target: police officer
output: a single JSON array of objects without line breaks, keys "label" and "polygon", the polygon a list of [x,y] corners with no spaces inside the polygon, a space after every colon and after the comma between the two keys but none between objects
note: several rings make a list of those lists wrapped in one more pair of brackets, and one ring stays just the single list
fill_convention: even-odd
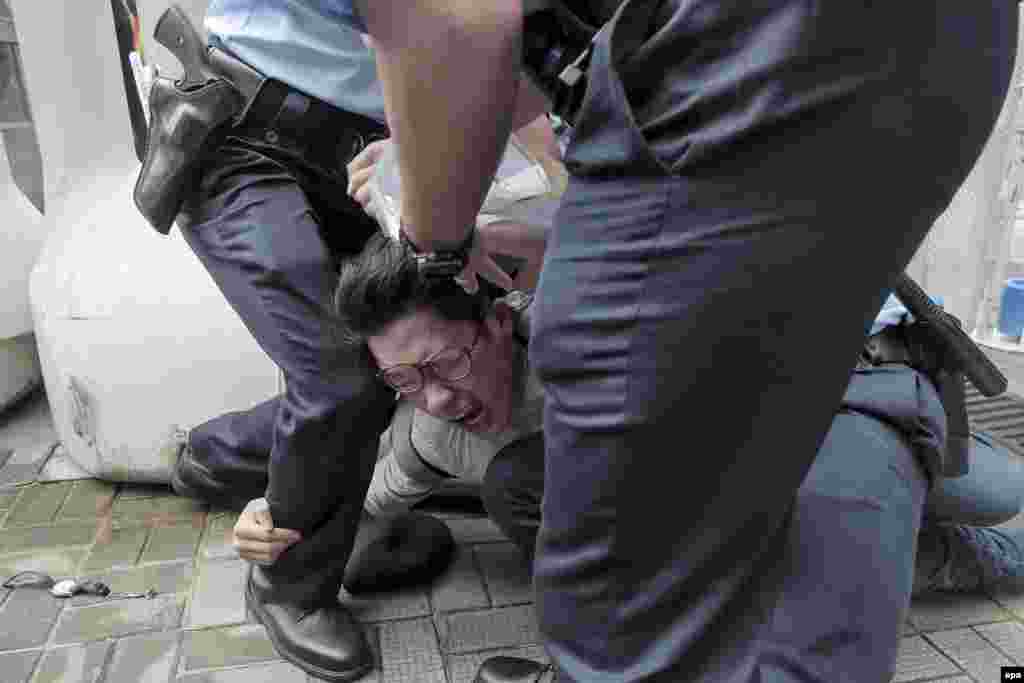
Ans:
[{"label": "police officer", "polygon": [[[393,393],[376,380],[366,358],[342,347],[327,312],[341,262],[379,228],[346,193],[346,164],[372,140],[387,137],[383,95],[368,40],[347,26],[347,14],[328,3],[213,0],[206,13],[209,49],[175,6],[162,17],[155,32],[186,66],[184,78],[155,83],[147,155],[134,193],[136,204],[157,230],[166,233],[172,220],[259,344],[283,371],[283,394],[248,410],[221,415],[178,436],[168,446],[178,457],[170,479],[177,492],[233,507],[245,505],[238,492],[266,488],[265,522],[276,530],[293,529],[302,537],[271,566],[251,566],[244,593],[248,609],[265,628],[280,655],[319,679],[339,681],[357,679],[374,664],[364,633],[336,598],[346,576],[382,577],[373,571],[372,539],[390,533],[393,540],[416,539],[403,547],[407,568],[398,579],[425,578],[443,568],[454,544],[445,524],[427,515],[412,515],[386,530],[357,532],[379,440],[394,410]],[[523,125],[535,116],[536,106],[524,107],[516,120]],[[512,282],[495,267],[493,275],[501,285]]]},{"label": "police officer", "polygon": [[[172,445],[179,456],[171,478],[176,492],[237,506],[235,490],[266,482],[267,524],[297,530],[302,538],[272,566],[251,566],[244,591],[247,608],[266,629],[280,655],[318,678],[337,681],[357,679],[374,664],[363,630],[338,600],[377,453],[377,442],[393,411],[392,393],[376,381],[365,358],[341,348],[327,314],[340,263],[379,228],[346,194],[346,164],[372,139],[387,137],[383,99],[372,52],[358,33],[323,15],[314,3],[271,3],[254,0],[214,0],[207,11],[210,47],[199,45],[172,7],[156,30],[180,31],[180,58],[204,54],[203,79],[189,89],[166,81],[154,87],[149,146],[134,198],[156,229],[166,231],[175,215],[183,236],[260,345],[284,373],[283,394],[248,410],[218,416],[190,430]],[[442,568],[452,545],[450,532],[440,521],[420,514],[406,519],[400,532],[410,538],[438,541],[420,558]],[[248,475],[225,488],[215,473],[224,471]],[[203,151],[194,160],[187,142]]]},{"label": "police officer", "polygon": [[[879,625],[892,635],[885,647],[860,650],[857,643],[827,638],[827,657],[782,638],[794,610],[775,599],[783,588],[772,552],[791,531],[794,496],[827,434],[872,317],[887,291],[972,166],[997,116],[1009,81],[1017,32],[1017,5],[999,0],[899,3],[781,0],[750,3],[721,0],[562,0],[582,25],[602,26],[588,60],[586,87],[565,161],[573,177],[558,216],[540,280],[530,357],[547,389],[545,495],[534,571],[539,624],[561,681],[881,680],[895,658],[898,624]],[[438,275],[465,265],[461,278],[472,289],[483,250],[472,240],[473,221],[510,129],[522,38],[523,0],[452,2],[440,0],[337,0],[326,5],[372,34],[403,175],[402,227],[408,246]],[[912,459],[880,467],[867,480],[889,490],[906,531],[917,523],[928,474]],[[864,558],[880,556],[869,533],[846,550],[861,579],[888,593],[892,590]],[[497,670],[484,664],[479,680],[529,680],[530,670]],[[815,532],[843,534],[843,516],[836,513]]]},{"label": "police officer", "polygon": [[[190,496],[203,489],[211,468],[229,468],[266,478],[269,453],[269,513],[273,525],[301,531],[302,539],[273,566],[251,566],[244,594],[251,613],[263,624],[281,656],[324,680],[350,680],[372,667],[372,657],[361,628],[337,599],[376,453],[376,441],[393,411],[391,396],[377,385],[362,358],[339,350],[327,322],[327,307],[341,259],[358,250],[377,227],[345,194],[345,163],[371,139],[387,136],[382,96],[371,53],[354,30],[338,31],[326,43],[307,9],[249,0],[213,0],[205,17],[211,45],[218,49],[220,76],[240,84],[243,70],[253,70],[266,80],[245,104],[245,116],[218,131],[200,161],[195,186],[186,199],[177,223],[183,236],[256,340],[283,372],[283,394],[251,409],[218,416],[190,430],[171,480],[176,491]],[[161,126],[163,111],[154,111],[154,126]]]}]

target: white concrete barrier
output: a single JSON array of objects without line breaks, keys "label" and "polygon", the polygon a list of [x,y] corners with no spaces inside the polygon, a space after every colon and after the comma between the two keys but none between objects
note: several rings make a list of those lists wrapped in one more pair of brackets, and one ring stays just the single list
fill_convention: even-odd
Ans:
[{"label": "white concrete barrier", "polygon": [[129,197],[137,171],[136,167],[96,169],[95,177],[69,196],[66,211],[44,246],[31,278],[32,307],[44,378],[55,426],[72,459],[92,475],[113,480],[166,481],[173,463],[159,458],[160,448],[175,427],[189,428],[225,411],[245,409],[277,393],[278,377],[275,366],[257,345],[175,228],[169,237],[158,236],[136,211]]}]

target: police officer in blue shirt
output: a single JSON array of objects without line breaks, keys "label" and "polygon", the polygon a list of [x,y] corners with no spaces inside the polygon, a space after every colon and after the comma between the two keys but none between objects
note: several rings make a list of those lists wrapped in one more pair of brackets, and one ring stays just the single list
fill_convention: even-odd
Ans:
[{"label": "police officer in blue shirt", "polygon": [[[297,530],[302,538],[271,566],[251,566],[244,591],[248,609],[266,629],[279,654],[319,679],[340,681],[356,679],[372,667],[373,657],[361,628],[337,599],[342,582],[380,578],[371,561],[374,538],[416,539],[402,545],[409,565],[405,578],[442,570],[455,544],[445,524],[427,515],[408,515],[379,533],[359,524],[381,432],[387,427],[394,405],[392,392],[376,380],[366,357],[343,347],[327,315],[340,264],[379,228],[346,193],[346,165],[369,141],[387,136],[383,97],[371,49],[331,3],[213,0],[206,14],[209,48],[177,7],[170,8],[157,25],[156,35],[187,67],[181,80],[158,79],[150,103],[152,122],[146,156],[135,191],[135,202],[156,229],[166,233],[175,217],[183,236],[263,349],[283,371],[284,393],[249,410],[219,416],[180,435],[169,446],[178,456],[170,481],[177,492],[238,508],[237,492],[268,481],[269,525]],[[238,474],[225,486],[219,472]],[[392,579],[403,567],[388,567]]]},{"label": "police officer in blue shirt", "polygon": [[282,370],[285,385],[282,394],[249,410],[219,416],[190,430],[171,480],[177,492],[237,507],[226,489],[222,501],[210,495],[209,470],[231,469],[270,483],[266,495],[274,525],[300,530],[303,538],[273,566],[251,566],[246,585],[246,604],[266,629],[280,655],[324,680],[352,680],[372,666],[372,657],[361,628],[337,600],[376,453],[376,440],[389,421],[393,397],[377,384],[362,357],[339,350],[326,317],[339,263],[378,228],[345,194],[347,161],[372,139],[387,137],[383,100],[372,54],[358,33],[326,20],[305,3],[280,3],[257,0],[213,0],[207,11],[206,26],[224,78],[244,84],[243,70],[254,70],[262,86],[250,95],[245,114],[235,124],[220,128],[200,159],[195,186],[187,196],[177,223],[182,234],[260,345]]},{"label": "police officer in blue shirt", "polygon": [[[346,164],[372,140],[388,136],[383,95],[368,40],[350,27],[352,12],[338,3],[213,0],[206,14],[209,46],[179,8],[172,5],[158,21],[155,34],[186,66],[181,79],[158,78],[150,99],[151,127],[133,200],[155,229],[166,234],[174,222],[256,340],[283,372],[284,393],[249,410],[222,415],[178,435],[167,446],[177,458],[170,482],[178,493],[235,509],[246,505],[239,492],[266,489],[267,521],[276,533],[295,529],[302,538],[271,566],[251,566],[246,583],[245,602],[282,656],[321,680],[355,680],[372,667],[373,657],[362,630],[337,599],[341,584],[352,590],[430,579],[450,561],[454,540],[444,523],[428,515],[411,514],[385,524],[360,519],[381,433],[387,428],[394,406],[393,394],[376,379],[367,358],[343,346],[327,313],[340,265],[379,228],[347,194]],[[402,559],[381,570],[380,543],[402,546]],[[537,104],[525,103],[513,118],[522,125],[536,116]],[[505,286],[512,281],[495,267],[494,277]]]},{"label": "police officer in blue shirt", "polygon": [[[573,176],[546,253],[530,346],[531,360],[545,386],[545,495],[534,569],[538,621],[560,681],[874,680],[894,662],[900,623],[877,625],[891,636],[880,650],[844,640],[841,613],[833,637],[806,650],[788,644],[777,551],[791,530],[794,496],[827,434],[871,320],[887,292],[974,163],[1000,109],[1009,82],[1016,40],[1017,5],[996,0],[901,3],[777,0],[752,3],[717,0],[301,0],[284,4],[236,3],[239,31],[261,26],[252,17],[267,12],[267,44],[298,43],[295,87],[307,93],[323,75],[306,61],[347,23],[371,34],[403,177],[402,234],[426,272],[477,287],[477,273],[493,277],[472,227],[517,112],[525,24],[547,13],[567,36],[603,27],[577,63],[556,58],[563,81],[585,86],[568,113],[576,125],[565,163]],[[203,174],[204,202],[191,211],[194,226],[218,215],[218,243],[206,260],[237,255],[240,218],[263,205],[263,190],[294,182],[273,172],[283,161],[267,156],[265,140],[228,155],[242,172]],[[929,474],[902,449],[888,449],[895,459],[868,483],[886,488],[911,543]],[[267,280],[278,283],[282,263],[306,273],[311,242],[293,228],[309,213],[296,194],[282,205],[283,231],[271,231]],[[861,590],[876,588],[904,600],[869,563],[882,549],[849,549]],[[539,670],[483,665],[479,681],[535,680]],[[311,404],[299,384],[278,422],[287,435]],[[349,381],[343,391],[372,415],[384,401],[368,385]],[[289,519],[272,472],[270,501],[281,527],[316,528],[314,521]],[[271,115],[273,132],[304,108],[286,95]],[[347,440],[374,421],[334,421]],[[838,508],[817,533],[842,532],[843,516]],[[667,459],[661,446],[682,439],[692,447]],[[336,237],[331,220],[322,220],[324,239]],[[273,320],[260,298],[246,301]],[[346,467],[365,456],[351,452]]]},{"label": "police officer in blue shirt", "polygon": [[[879,625],[891,636],[883,649],[866,652],[837,634],[807,651],[787,646],[774,552],[790,528],[794,496],[825,438],[872,318],[892,284],[971,168],[999,112],[1010,78],[1017,34],[1018,4],[999,0],[896,3],[786,0],[554,0],[580,25],[603,26],[585,59],[585,85],[566,159],[571,179],[546,253],[529,353],[547,392],[545,492],[534,570],[538,622],[561,681],[868,680],[894,663],[900,625]],[[355,0],[349,5],[373,38],[403,175],[402,232],[424,263],[467,265],[460,278],[472,289],[481,251],[472,238],[473,221],[508,133],[526,24],[538,3],[521,1]],[[928,480],[919,464],[908,460],[879,471],[910,525]],[[862,589],[890,590],[879,573],[851,548]],[[531,669],[501,672],[484,666],[478,680],[533,680]],[[841,532],[843,516],[837,512],[819,533]],[[663,445],[682,441],[691,447],[666,458]]]}]

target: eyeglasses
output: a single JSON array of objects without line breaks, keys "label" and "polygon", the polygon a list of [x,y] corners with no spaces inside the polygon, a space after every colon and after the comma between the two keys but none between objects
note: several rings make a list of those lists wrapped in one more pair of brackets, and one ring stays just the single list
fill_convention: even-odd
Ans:
[{"label": "eyeglasses", "polygon": [[478,324],[473,342],[469,347],[447,347],[421,363],[413,364],[399,364],[380,370],[376,376],[399,394],[407,395],[416,393],[422,389],[426,382],[426,370],[440,382],[449,383],[461,381],[472,373],[472,355],[480,337],[480,328]]}]

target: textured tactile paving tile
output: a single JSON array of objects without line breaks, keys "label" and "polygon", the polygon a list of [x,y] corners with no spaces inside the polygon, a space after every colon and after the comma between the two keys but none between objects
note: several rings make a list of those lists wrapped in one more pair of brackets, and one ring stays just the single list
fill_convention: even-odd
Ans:
[{"label": "textured tactile paving tile", "polygon": [[388,682],[445,683],[444,667],[433,623],[428,617],[420,619],[385,622],[379,626],[380,649],[383,662],[383,680]]},{"label": "textured tactile paving tile", "polygon": [[502,647],[514,647],[537,644],[541,642],[534,612],[532,605],[499,608],[485,611],[477,611],[450,613],[438,615],[436,619],[443,651],[447,653],[462,653]]},{"label": "textured tactile paving tile", "polygon": [[[0,579],[29,568],[60,578],[72,576],[101,579],[117,591],[159,591],[156,601],[125,599],[112,602],[82,595],[61,602],[40,591],[33,600],[0,590],[0,683],[61,683],[82,680],[99,683],[249,683],[314,683],[309,677],[276,655],[261,625],[237,622],[245,617],[241,581],[245,572],[228,539],[236,514],[207,510],[191,501],[175,502],[164,487],[135,487],[84,480],[74,482],[51,522],[0,530]],[[515,549],[493,524],[484,519],[446,512],[443,517],[463,543],[451,569],[431,586],[379,595],[341,596],[365,626],[379,664],[361,683],[470,683],[481,661],[499,653],[544,660],[527,581],[514,563]],[[915,600],[906,626],[896,682],[978,683],[999,661],[1024,662],[1024,601],[1012,595],[954,596],[938,594]],[[0,494],[0,520],[16,507],[19,495],[39,496],[51,485],[26,484]],[[53,493],[49,503],[38,497],[20,510],[39,509],[37,520],[50,518],[58,495]],[[161,619],[139,606],[162,601],[172,608]],[[120,513],[104,517],[121,500]],[[18,640],[2,643],[13,632]],[[39,648],[51,651],[44,661]],[[154,537],[169,529],[164,540]]]},{"label": "textured tactile paving tile", "polygon": [[528,603],[533,600],[532,584],[521,554],[517,547],[511,543],[477,545],[474,549],[493,606],[497,607]]},{"label": "textured tactile paving tile", "polygon": [[426,588],[415,587],[391,592],[351,595],[342,589],[339,598],[358,621],[365,623],[428,616],[432,613]]},{"label": "textured tactile paving tile", "polygon": [[176,662],[180,633],[171,631],[123,638],[116,642],[114,651],[109,667],[105,683],[166,683],[169,679]]},{"label": "textured tactile paving tile", "polygon": [[486,608],[490,606],[487,594],[480,574],[477,570],[471,546],[457,545],[455,557],[446,572],[433,585],[430,598],[434,611],[441,612]]}]

